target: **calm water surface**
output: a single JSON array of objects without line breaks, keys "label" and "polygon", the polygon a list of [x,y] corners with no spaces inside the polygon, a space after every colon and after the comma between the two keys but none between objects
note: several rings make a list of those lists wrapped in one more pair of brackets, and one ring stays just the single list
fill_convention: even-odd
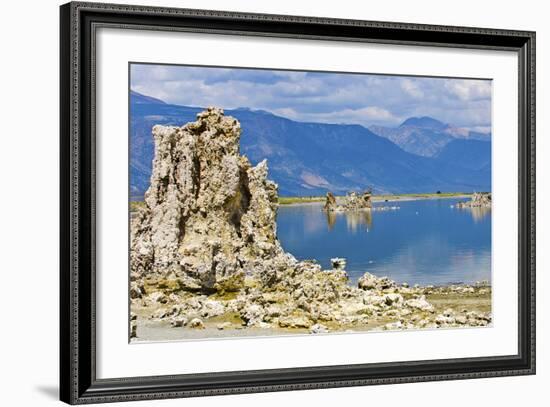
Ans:
[{"label": "calm water surface", "polygon": [[381,206],[398,205],[400,210],[327,214],[323,212],[321,203],[299,205],[279,206],[277,219],[279,239],[285,249],[300,260],[315,259],[325,268],[330,269],[330,258],[343,257],[347,259],[347,271],[354,282],[366,271],[379,276],[387,276],[398,282],[406,282],[410,284],[435,285],[461,282],[466,283],[491,279],[491,209],[464,209],[450,208],[461,199],[430,199],[412,201],[377,203]]}]

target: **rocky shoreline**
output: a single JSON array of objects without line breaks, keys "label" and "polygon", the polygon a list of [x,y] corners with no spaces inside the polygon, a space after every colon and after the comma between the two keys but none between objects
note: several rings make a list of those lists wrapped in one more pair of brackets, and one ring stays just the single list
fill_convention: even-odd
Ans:
[{"label": "rocky shoreline", "polygon": [[[454,285],[443,287],[412,287],[366,273],[359,280],[357,286],[350,286],[344,259],[334,262],[332,270],[324,270],[314,261],[298,261],[281,247],[276,234],[277,185],[267,178],[268,169],[266,160],[254,166],[239,151],[240,125],[236,119],[224,115],[222,109],[210,108],[198,115],[198,120],[181,127],[154,126],[155,155],[150,186],[145,196],[145,204],[139,207],[131,221],[130,265],[131,333],[132,340],[153,340],[155,327],[162,336],[156,339],[202,337],[231,335],[236,331],[282,333],[320,333],[377,329],[407,329],[486,326],[491,323],[490,304],[491,288],[488,284]],[[345,208],[355,210],[370,203],[370,197],[353,195]],[[176,334],[166,334],[167,326]],[[212,335],[214,328],[220,335]]]},{"label": "rocky shoreline", "polygon": [[[248,336],[284,334],[317,334],[333,332],[352,332],[409,329],[431,329],[487,326],[491,324],[491,288],[487,281],[470,285],[458,284],[443,286],[418,286],[410,287],[406,284],[398,285],[386,277],[378,278],[366,272],[358,282],[358,287],[347,286],[341,293],[343,298],[334,303],[321,306],[315,311],[304,303],[299,307],[286,292],[261,293],[251,284],[238,294],[228,295],[200,295],[187,293],[170,286],[170,282],[147,280],[147,287],[133,287],[134,297],[132,303],[136,340],[154,340],[155,335],[147,331],[155,328],[175,331],[164,334],[175,339],[183,339],[226,336],[230,332],[239,336]],[[136,297],[135,289],[146,291],[154,286],[150,293]],[[146,328],[143,334],[140,328]],[[157,291],[159,286],[165,288]]]}]

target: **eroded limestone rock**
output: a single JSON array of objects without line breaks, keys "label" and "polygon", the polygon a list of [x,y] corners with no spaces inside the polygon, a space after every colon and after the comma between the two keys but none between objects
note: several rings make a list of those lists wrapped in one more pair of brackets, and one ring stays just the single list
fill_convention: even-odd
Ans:
[{"label": "eroded limestone rock", "polygon": [[492,204],[492,197],[491,193],[474,193],[470,201],[464,202],[460,202],[456,205],[460,208],[490,208]]},{"label": "eroded limestone rock", "polygon": [[137,338],[137,315],[133,313],[131,313],[130,316],[130,338]]},{"label": "eroded limestone rock", "polygon": [[325,201],[324,208],[325,211],[330,212],[337,210],[337,205],[336,198],[332,192],[327,192]]},{"label": "eroded limestone rock", "polygon": [[372,203],[371,198],[373,193],[369,190],[359,195],[355,192],[351,192],[346,196],[344,205],[343,206],[345,211],[351,211],[367,209],[372,209]]},{"label": "eroded limestone rock", "polygon": [[367,272],[358,280],[358,287],[364,290],[368,290],[375,289],[381,290],[395,287],[396,286],[395,282],[386,277],[377,277]]},{"label": "eroded limestone rock", "polygon": [[[224,116],[221,109],[210,108],[198,115],[198,120],[180,127],[156,126],[152,130],[155,141],[155,155],[150,187],[145,195],[145,204],[133,218],[131,233],[131,267],[134,278],[152,274],[171,275],[180,289],[208,292],[221,291],[237,291],[243,287],[245,275],[256,268],[256,263],[284,254],[276,238],[276,207],[277,197],[276,184],[267,179],[267,163],[264,161],[253,167],[245,156],[239,154],[240,125],[235,118]],[[137,297],[139,293],[135,289],[132,294]]]},{"label": "eroded limestone rock", "polygon": [[202,320],[198,318],[194,318],[188,324],[190,328],[199,329],[206,329]]},{"label": "eroded limestone rock", "polygon": [[372,194],[371,190],[369,190],[364,192],[360,195],[353,191],[349,192],[344,199],[344,203],[341,205],[337,204],[336,198],[332,192],[327,193],[325,202],[323,210],[327,212],[334,212],[355,211],[368,210],[372,209]]}]

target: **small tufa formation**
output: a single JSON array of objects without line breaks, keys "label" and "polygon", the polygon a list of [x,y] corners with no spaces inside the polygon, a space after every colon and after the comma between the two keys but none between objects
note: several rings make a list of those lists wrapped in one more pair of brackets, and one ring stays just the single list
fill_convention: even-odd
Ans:
[{"label": "small tufa formation", "polygon": [[470,201],[457,203],[458,208],[490,208],[492,204],[492,200],[491,193],[474,193]]},{"label": "small tufa formation", "polygon": [[334,212],[353,211],[368,210],[372,209],[372,190],[368,190],[359,195],[353,191],[348,193],[344,199],[344,205],[337,205],[336,198],[332,192],[327,192],[325,204],[323,208],[325,212]]},{"label": "small tufa formation", "polygon": [[374,289],[379,290],[390,289],[396,287],[395,282],[391,280],[387,277],[377,277],[367,272],[365,272],[363,276],[359,278],[358,283],[358,288],[365,290],[370,290]]},{"label": "small tufa formation", "polygon": [[335,270],[345,270],[345,269],[347,262],[345,258],[332,258],[330,259],[332,267]]},{"label": "small tufa formation", "polygon": [[328,212],[331,212],[337,210],[337,205],[336,198],[333,193],[329,191],[326,195],[326,200],[323,209]]},{"label": "small tufa formation", "polygon": [[350,192],[346,197],[344,205],[344,209],[348,211],[353,211],[357,210],[370,209],[372,208],[372,200],[371,202],[372,193],[369,189],[360,195],[354,192]]},{"label": "small tufa formation", "polygon": [[223,291],[238,291],[243,285],[245,275],[266,259],[272,259],[284,253],[276,237],[276,223],[277,185],[267,178],[267,163],[263,161],[253,167],[245,156],[239,154],[240,125],[236,119],[224,116],[222,109],[209,108],[196,116],[198,120],[179,127],[154,125],[155,154],[150,186],[145,196],[145,205],[132,220],[131,235],[131,268],[133,281],[151,275],[163,276],[174,289],[208,292]]}]

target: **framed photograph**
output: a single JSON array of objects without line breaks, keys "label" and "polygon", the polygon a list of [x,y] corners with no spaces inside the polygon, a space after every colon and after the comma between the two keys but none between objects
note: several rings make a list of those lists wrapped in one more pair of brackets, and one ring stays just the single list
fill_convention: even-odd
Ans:
[{"label": "framed photograph", "polygon": [[61,400],[73,404],[518,375],[535,374],[535,33],[504,30],[87,3],[61,5],[61,277]]}]

